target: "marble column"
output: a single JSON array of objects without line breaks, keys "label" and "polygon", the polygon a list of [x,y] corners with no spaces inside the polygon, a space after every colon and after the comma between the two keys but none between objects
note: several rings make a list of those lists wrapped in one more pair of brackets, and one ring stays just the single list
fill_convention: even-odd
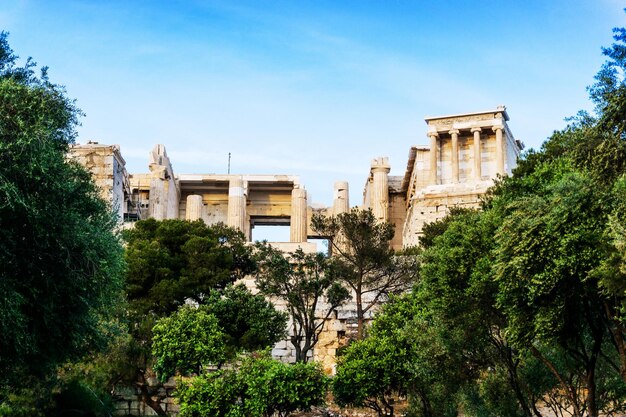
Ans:
[{"label": "marble column", "polygon": [[308,225],[307,218],[307,193],[305,189],[299,188],[294,188],[292,191],[291,206],[290,231],[290,242],[306,242],[307,240]]},{"label": "marble column", "polygon": [[343,213],[349,212],[349,186],[348,182],[344,181],[339,181],[334,183],[333,215],[336,216]]},{"label": "marble column", "polygon": [[201,195],[189,195],[186,200],[186,220],[193,221],[198,220],[203,218],[203,199]]},{"label": "marble column", "polygon": [[503,137],[503,131],[504,127],[501,125],[497,125],[492,128],[496,135],[496,173],[501,175],[505,175],[504,165],[505,157],[505,153]]},{"label": "marble column", "polygon": [[473,169],[474,178],[476,181],[480,181],[482,176],[481,167],[481,150],[480,137],[482,129],[479,127],[475,127],[470,130],[473,134]]},{"label": "marble column", "polygon": [[459,130],[453,129],[448,132],[451,136],[451,153],[452,175],[452,183],[459,183],[459,159],[458,138]]},{"label": "marble column", "polygon": [[370,205],[376,219],[380,221],[388,221],[389,192],[388,181],[388,175],[390,171],[390,166],[386,157],[381,157],[373,160],[371,166],[372,179],[371,200]]},{"label": "marble column", "polygon": [[247,233],[246,222],[246,198],[243,179],[240,177],[230,178],[229,185],[227,221],[228,226],[236,228],[243,232],[244,234]]},{"label": "marble column", "polygon": [[434,185],[438,183],[437,166],[438,158],[438,138],[439,136],[437,132],[429,132],[430,142],[430,164],[429,162],[430,170],[430,176],[429,183]]},{"label": "marble column", "polygon": [[149,207],[149,216],[157,220],[164,220],[166,217],[167,208],[166,210],[166,203],[165,180],[161,178],[157,177],[153,177],[150,182]]},{"label": "marble column", "polygon": [[[334,196],[332,214],[334,217],[344,213],[348,213],[350,211],[349,200],[349,184],[345,181],[340,181],[334,183]],[[338,233],[334,238],[333,244],[337,246],[338,250],[342,252],[346,250],[347,246],[345,238],[342,233]],[[333,245],[329,243],[329,248],[332,252]]]}]

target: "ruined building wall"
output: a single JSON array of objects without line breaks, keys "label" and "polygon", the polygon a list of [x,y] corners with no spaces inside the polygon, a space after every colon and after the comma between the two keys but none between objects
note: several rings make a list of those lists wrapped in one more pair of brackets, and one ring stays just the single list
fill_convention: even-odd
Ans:
[{"label": "ruined building wall", "polygon": [[524,148],[524,144],[520,141],[515,139],[510,130],[508,126],[509,125],[505,125],[505,136],[506,140],[505,145],[505,172],[510,175],[517,166],[517,161],[520,156],[521,152]]},{"label": "ruined building wall", "polygon": [[402,188],[403,176],[388,176],[391,168],[387,157],[379,157],[372,160],[371,165],[370,172],[364,188],[362,209],[370,209],[378,221],[385,221],[394,224],[395,234],[391,243],[392,247],[397,250],[402,248],[402,233],[406,212],[406,198]]},{"label": "ruined building wall", "polygon": [[391,242],[391,245],[394,250],[400,250],[403,246],[403,229],[406,216],[406,193],[403,192],[402,185],[403,177],[399,176],[389,176],[389,197],[388,222],[394,225],[395,234]]},{"label": "ruined building wall", "polygon": [[84,145],[75,145],[70,148],[69,157],[75,160],[87,169],[92,175],[96,184],[101,191],[101,195],[103,199],[111,203],[111,207],[117,214],[121,222],[127,209],[127,203],[129,192],[129,179],[125,167],[125,161],[121,155],[119,145],[103,145],[96,142],[89,142]]},{"label": "ruined building wall", "polygon": [[180,192],[176,181],[171,163],[163,145],[159,144],[150,152],[150,160],[149,164],[150,174],[149,212],[151,217],[158,220],[178,218],[179,212],[179,208]]}]

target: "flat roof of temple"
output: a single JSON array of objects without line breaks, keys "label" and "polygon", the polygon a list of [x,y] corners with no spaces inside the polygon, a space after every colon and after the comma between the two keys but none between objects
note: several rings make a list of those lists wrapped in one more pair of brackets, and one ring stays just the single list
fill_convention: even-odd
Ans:
[{"label": "flat roof of temple", "polygon": [[502,113],[505,121],[509,121],[509,117],[506,111],[506,106],[498,106],[495,110],[491,110],[475,112],[455,114],[439,116],[426,116],[424,120],[427,123],[433,120],[437,120],[462,117],[473,116],[488,114],[498,113]]},{"label": "flat roof of temple", "polygon": [[240,178],[245,181],[256,183],[290,183],[298,185],[300,184],[299,176],[295,175],[275,174],[177,174],[176,176],[179,181],[184,182],[220,182],[224,181],[227,182],[231,179],[236,178]]},{"label": "flat roof of temple", "polygon": [[240,178],[247,183],[250,190],[262,191],[261,190],[283,193],[290,193],[295,188],[301,188],[299,176],[292,175],[244,174],[179,174],[175,176],[179,182],[181,189],[186,191],[201,190],[221,190],[228,191],[230,179]]}]

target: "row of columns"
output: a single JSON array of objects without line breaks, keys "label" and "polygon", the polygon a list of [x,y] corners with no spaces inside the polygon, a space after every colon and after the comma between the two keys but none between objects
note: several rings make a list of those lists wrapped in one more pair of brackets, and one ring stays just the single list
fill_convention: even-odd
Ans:
[{"label": "row of columns", "polygon": [[[240,177],[230,178],[229,184],[227,220],[227,225],[247,233],[248,220],[246,210],[247,199],[243,179]],[[290,231],[290,242],[306,242],[308,232],[307,205],[307,193],[305,189],[301,188],[293,188],[291,196]],[[203,215],[203,199],[201,195],[188,195],[186,202],[186,219],[191,221],[202,219]]]},{"label": "row of columns", "polygon": [[[429,132],[430,142],[430,177],[429,182],[432,184],[438,184],[437,165],[439,158],[439,132]],[[473,175],[475,180],[480,181],[482,176],[481,163],[481,151],[480,136],[483,128],[478,127],[474,127],[470,130],[473,135]],[[459,151],[458,140],[460,131],[457,129],[453,129],[448,132],[451,137],[451,145],[452,183],[459,183]],[[497,173],[501,175],[505,174],[504,163],[505,153],[503,135],[504,126],[497,125],[492,127],[496,137],[496,165]]]}]

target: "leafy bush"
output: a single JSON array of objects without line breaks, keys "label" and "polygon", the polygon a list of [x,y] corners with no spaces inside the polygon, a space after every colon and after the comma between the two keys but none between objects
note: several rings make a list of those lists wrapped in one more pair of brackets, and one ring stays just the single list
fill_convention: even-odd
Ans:
[{"label": "leafy bush", "polygon": [[327,386],[327,379],[318,365],[313,363],[298,363],[291,365],[272,359],[267,352],[260,356],[254,355],[245,357],[238,368],[206,373],[189,380],[181,380],[177,392],[180,405],[180,417],[269,417],[275,414],[284,417],[297,410],[307,410],[311,407],[323,404]]}]

